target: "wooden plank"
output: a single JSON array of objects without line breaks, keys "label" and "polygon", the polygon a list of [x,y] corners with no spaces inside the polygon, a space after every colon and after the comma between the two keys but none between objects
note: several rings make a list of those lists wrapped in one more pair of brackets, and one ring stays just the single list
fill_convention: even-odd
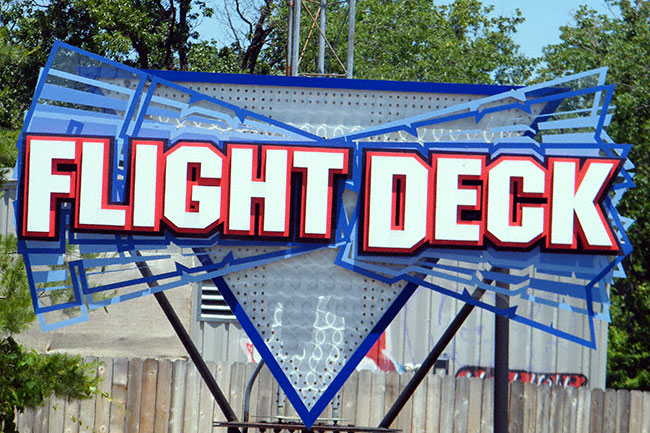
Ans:
[{"label": "wooden plank", "polygon": [[523,389],[523,400],[524,404],[523,417],[523,429],[522,431],[530,433],[535,433],[536,426],[535,419],[536,421],[537,392],[538,386],[531,383],[525,383]]},{"label": "wooden plank", "polygon": [[617,395],[616,390],[610,389],[605,392],[604,398],[603,417],[603,425],[602,429],[603,433],[616,433],[616,423]]},{"label": "wooden plank", "polygon": [[166,433],[169,428],[169,423],[171,404],[173,365],[172,361],[167,359],[158,361],[158,370],[156,388],[156,398],[154,422],[154,433]]},{"label": "wooden plank", "polygon": [[384,410],[385,404],[386,380],[386,373],[381,371],[377,371],[372,375],[371,392],[372,397],[370,400],[370,414],[369,418],[370,420],[369,425],[374,426],[379,425],[385,414]]},{"label": "wooden plank", "polygon": [[48,433],[48,426],[49,404],[49,399],[46,399],[34,412],[34,433]]},{"label": "wooden plank", "polygon": [[[411,427],[410,431],[415,432],[425,432],[426,430],[425,423],[426,425],[427,400],[426,402],[427,395],[426,384],[427,384],[426,380],[423,380],[415,391],[412,400],[412,410]],[[373,400],[378,394],[373,391]],[[376,372],[374,376],[381,376],[380,372]],[[373,425],[377,425],[377,423],[373,423]]]},{"label": "wooden plank", "polygon": [[33,430],[34,414],[34,409],[26,408],[23,412],[18,415],[18,419],[16,423],[19,432],[30,432]]},{"label": "wooden plank", "polygon": [[590,431],[593,433],[602,433],[603,412],[604,396],[604,392],[601,388],[592,390],[591,399],[590,424]]},{"label": "wooden plank", "polygon": [[[212,424],[214,403],[214,399],[207,386],[201,378],[200,382],[200,386],[198,420],[198,432],[210,432],[212,429]],[[211,373],[214,374],[216,370],[216,365],[214,361],[208,361],[206,364]]]},{"label": "wooden plank", "polygon": [[578,396],[578,392],[577,388],[573,387],[566,387],[565,390],[564,414],[563,415],[564,420],[563,424],[562,433],[572,433],[576,431],[577,423],[577,412]]},{"label": "wooden plank", "polygon": [[356,422],[358,426],[370,426],[370,402],[372,378],[372,372],[369,370],[361,370],[359,373],[357,393],[356,410]]},{"label": "wooden plank", "polygon": [[456,433],[467,433],[467,423],[469,399],[469,379],[465,376],[460,378],[456,378],[454,397],[454,426],[453,431]]},{"label": "wooden plank", "polygon": [[642,433],[650,433],[650,392],[644,392],[643,395],[642,423],[642,427],[641,429]]},{"label": "wooden plank", "polygon": [[578,401],[577,420],[576,433],[589,433],[590,423],[591,399],[591,391],[588,387],[583,387],[578,389]]},{"label": "wooden plank", "polygon": [[141,405],[142,385],[143,360],[138,358],[131,358],[129,361],[127,390],[126,411],[126,427],[127,433],[130,433],[139,431],[139,425]]},{"label": "wooden plank", "polygon": [[158,363],[155,359],[147,358],[143,364],[141,394],[141,405],[139,419],[139,433],[153,433],[154,431],[156,399],[157,397],[156,388],[158,372]]},{"label": "wooden plank", "polygon": [[356,424],[356,405],[358,382],[358,371],[354,371],[342,387],[341,406],[341,417],[345,419],[346,424]]},{"label": "wooden plank", "polygon": [[100,380],[98,384],[98,394],[95,408],[94,431],[97,433],[108,433],[110,420],[111,402],[111,390],[113,378],[113,359],[111,358],[104,357],[99,359],[99,365],[97,371],[98,376]]},{"label": "wooden plank", "polygon": [[52,397],[50,401],[48,413],[48,428],[50,432],[55,433],[62,433],[63,431],[65,412],[65,403],[64,399]]},{"label": "wooden plank", "polygon": [[629,429],[630,411],[630,395],[629,391],[625,390],[618,390],[617,393],[616,425],[616,433],[628,433]]},{"label": "wooden plank", "polygon": [[440,406],[442,387],[442,381],[441,376],[429,374],[426,381],[426,388],[427,392],[426,401],[427,408],[425,424],[425,432],[434,432],[438,431],[440,424]]},{"label": "wooden plank", "polygon": [[[404,406],[397,418],[394,424],[403,431],[409,431],[412,417],[413,405],[413,395]],[[401,393],[415,373],[412,372],[408,372],[399,374],[399,392]]]},{"label": "wooden plank", "polygon": [[483,385],[483,380],[478,378],[471,378],[469,381],[469,395],[468,410],[467,433],[480,433],[481,427],[481,413]]},{"label": "wooden plank", "polygon": [[641,433],[642,429],[642,421],[643,399],[643,394],[639,391],[633,390],[635,391],[630,391],[630,408],[629,429],[629,433]]},{"label": "wooden plank", "polygon": [[125,358],[115,358],[113,365],[113,380],[112,393],[113,403],[111,406],[109,433],[125,433],[126,407],[127,395],[128,373],[128,360]]},{"label": "wooden plank", "polygon": [[556,385],[551,387],[550,414],[550,431],[555,432],[561,432],[563,425],[565,390],[560,386]]},{"label": "wooden plank", "polygon": [[453,433],[454,412],[455,392],[455,385],[456,379],[452,376],[444,376],[442,379],[442,385],[440,417],[440,433]]},{"label": "wooden plank", "polygon": [[[493,423],[494,405],[494,379],[483,380],[483,397],[482,406],[481,433],[492,433],[494,429]],[[444,406],[441,405],[441,419],[443,415]]]},{"label": "wooden plank", "polygon": [[520,381],[515,381],[510,384],[509,389],[509,400],[508,419],[509,421],[508,430],[512,432],[519,432],[523,430],[524,422],[524,384]]},{"label": "wooden plank", "polygon": [[[399,374],[396,372],[387,372],[385,379],[385,391],[384,408],[384,412],[387,413],[394,403],[398,396],[400,391],[399,382]],[[398,421],[397,419],[392,423],[391,427],[396,428],[398,425]]]},{"label": "wooden plank", "polygon": [[535,421],[536,427],[536,433],[549,433],[550,429],[550,412],[551,392],[551,388],[548,386],[539,386],[537,392],[537,407]]},{"label": "wooden plank", "polygon": [[[258,397],[257,398],[256,420],[270,421],[274,413],[272,412],[275,399],[274,379],[269,369],[265,366],[261,370],[256,383]],[[253,405],[256,402],[252,401]]]},{"label": "wooden plank", "polygon": [[[238,419],[241,419],[241,415],[243,411],[243,403],[247,378],[245,378],[245,364],[241,362],[232,363],[231,370],[230,393],[229,400],[230,404]],[[294,411],[294,415],[297,416],[297,415]]]},{"label": "wooden plank", "polygon": [[200,381],[200,377],[198,371],[193,363],[189,362],[187,368],[185,386],[186,386],[185,395],[185,402],[183,414],[183,433],[196,433],[198,430],[198,420]]},{"label": "wooden plank", "polygon": [[[80,409],[78,400],[72,400],[66,399],[65,404],[65,408],[64,427],[63,429],[64,433],[79,433],[79,426],[78,422],[79,412]],[[29,428],[23,431],[27,432],[31,432],[33,429]]]},{"label": "wooden plank", "polygon": [[189,362],[185,360],[177,360],[173,362],[172,375],[172,387],[170,404],[169,427],[169,433],[181,433],[183,428],[186,382],[186,378]]},{"label": "wooden plank", "polygon": [[[96,393],[88,399],[82,399],[80,402],[79,416],[77,422],[78,422],[80,431],[88,431],[93,429],[94,425],[96,398]],[[88,356],[83,358],[84,363],[88,364],[97,363],[97,358]],[[97,368],[95,368],[95,376],[97,373]]]},{"label": "wooden plank", "polygon": [[[225,362],[217,362],[216,367],[215,376],[215,380],[219,386],[224,396],[229,397],[230,389],[230,385],[231,367],[232,363],[223,361]],[[225,421],[226,419],[222,411],[218,406],[216,402],[214,402],[213,411],[213,422],[218,421]],[[217,431],[227,431],[224,429],[220,429]]]}]

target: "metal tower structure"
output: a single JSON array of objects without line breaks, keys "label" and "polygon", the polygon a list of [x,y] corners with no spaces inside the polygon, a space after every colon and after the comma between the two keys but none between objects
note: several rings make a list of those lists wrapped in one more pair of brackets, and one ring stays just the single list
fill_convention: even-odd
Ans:
[{"label": "metal tower structure", "polygon": [[[333,75],[327,73],[325,59],[327,50],[345,71],[345,78],[353,78],[354,60],[355,32],[356,10],[356,0],[348,0],[347,20],[348,24],[348,43],[346,64],[341,60],[329,40],[326,32],[328,0],[320,0],[318,9],[314,15],[308,7],[307,3],[319,3],[313,0],[289,0],[287,4],[289,9],[288,18],[287,70],[287,76],[300,76],[300,64],[307,46],[315,32],[318,34],[318,51],[317,76]],[[301,40],[301,21],[304,7],[310,22],[310,28],[304,44]]]}]

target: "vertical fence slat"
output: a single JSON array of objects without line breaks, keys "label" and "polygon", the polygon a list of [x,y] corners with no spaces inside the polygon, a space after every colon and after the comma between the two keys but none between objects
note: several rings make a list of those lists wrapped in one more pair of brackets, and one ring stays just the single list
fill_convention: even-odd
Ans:
[{"label": "vertical fence slat", "polygon": [[444,376],[442,380],[441,407],[440,414],[440,433],[452,433],[453,431],[454,412],[455,390],[455,385],[456,379],[452,376]]},{"label": "vertical fence slat", "polygon": [[127,389],[126,412],[126,427],[127,433],[132,433],[139,432],[139,426],[141,405],[142,385],[143,360],[138,358],[129,358],[128,379]]},{"label": "vertical fence slat", "polygon": [[370,402],[372,373],[370,370],[363,370],[359,372],[356,407],[356,419],[357,425],[364,426],[370,426]]},{"label": "vertical fence slat", "polygon": [[536,429],[535,418],[536,420],[537,394],[537,385],[530,383],[525,383],[523,389],[523,401],[524,407],[523,412],[523,431],[529,433],[535,433]]},{"label": "vertical fence slat", "polygon": [[48,433],[48,423],[49,403],[49,399],[46,399],[42,405],[35,410],[34,417],[34,433]]},{"label": "vertical fence slat", "polygon": [[356,424],[356,408],[355,408],[358,384],[358,372],[354,371],[350,376],[343,386],[342,389],[341,417],[345,419],[345,424]]},{"label": "vertical fence slat", "polygon": [[183,433],[196,433],[198,430],[198,408],[199,402],[200,380],[199,374],[194,364],[190,362],[187,366],[185,386],[186,386],[185,399],[185,403],[183,413]]},{"label": "vertical fence slat", "polygon": [[442,381],[440,376],[430,374],[427,378],[427,393],[426,400],[427,410],[425,426],[425,432],[433,432],[438,431],[440,424],[440,405],[441,399]]},{"label": "vertical fence slat", "polygon": [[[423,380],[416,390],[412,398],[412,408],[411,431],[414,432],[426,432],[425,428],[426,420],[426,414],[427,408],[426,403],[427,391],[426,389],[427,381]],[[373,399],[376,394],[373,388]],[[376,374],[373,376],[381,376],[382,375]],[[374,377],[373,378],[374,383]]]},{"label": "vertical fence slat", "polygon": [[158,362],[158,370],[156,386],[156,398],[154,424],[154,433],[167,433],[169,426],[172,382],[173,364],[170,360],[163,359]]},{"label": "vertical fence slat", "polygon": [[[387,413],[394,403],[398,396],[400,391],[399,382],[399,374],[396,372],[387,372],[385,380],[385,390],[384,409],[384,413]],[[395,420],[392,424],[392,428],[397,428],[398,424],[398,420]]]},{"label": "vertical fence slat", "polygon": [[467,433],[468,403],[469,405],[469,379],[466,377],[456,378],[454,405],[454,426],[453,431],[456,433]]},{"label": "vertical fence slat", "polygon": [[269,369],[265,366],[261,370],[256,382],[256,387],[258,388],[257,395],[257,401],[252,400],[251,405],[255,404],[257,408],[256,410],[257,420],[271,421],[273,414],[273,401],[275,400],[274,379]]},{"label": "vertical fence slat", "polygon": [[370,403],[370,426],[375,426],[379,424],[383,418],[384,414],[386,382],[386,373],[379,371],[373,374],[371,386],[372,397]]},{"label": "vertical fence slat", "polygon": [[478,378],[469,378],[469,395],[468,412],[467,433],[480,433],[481,408],[482,404],[482,380]]},{"label": "vertical fence slat", "polygon": [[592,390],[591,397],[590,425],[590,432],[595,433],[602,433],[603,412],[604,396],[604,391],[600,389]]},{"label": "vertical fence slat", "polygon": [[524,384],[520,381],[515,381],[510,384],[509,391],[509,411],[508,409],[509,425],[508,430],[512,432],[518,432],[523,431],[524,419],[525,412],[524,407]]},{"label": "vertical fence slat", "polygon": [[[413,398],[412,396],[404,406],[394,423],[397,427],[403,431],[409,431],[412,417],[413,403]],[[399,382],[399,392],[401,393],[414,374],[413,372],[408,372],[406,373],[398,374]]]},{"label": "vertical fence slat", "polygon": [[[210,432],[212,429],[213,409],[214,405],[214,399],[208,388],[202,379],[200,382],[200,394],[198,418],[198,431],[202,433],[205,432]],[[205,363],[212,374],[216,371],[216,364],[211,361]]]},{"label": "vertical fence slat", "polygon": [[550,429],[550,412],[551,392],[551,388],[548,386],[540,386],[537,391],[537,404],[535,421],[536,419],[536,433],[549,433]]},{"label": "vertical fence slat", "polygon": [[642,433],[650,433],[650,392],[644,392],[643,395],[642,423]]},{"label": "vertical fence slat", "polygon": [[172,389],[170,405],[169,428],[169,433],[181,433],[183,428],[184,412],[186,389],[186,378],[189,362],[184,360],[176,360],[173,365],[172,374]]},{"label": "vertical fence slat", "polygon": [[603,433],[616,433],[616,421],[617,399],[617,395],[616,390],[610,389],[605,392],[604,398],[603,417]]},{"label": "vertical fence slat", "polygon": [[[100,380],[98,384],[98,395],[95,407],[94,426],[94,431],[97,433],[108,433],[110,418],[111,404],[111,388],[113,380],[113,358],[100,358],[97,373]],[[120,410],[122,409],[116,408],[114,410]]]},{"label": "vertical fence slat", "polygon": [[591,396],[591,390],[587,388],[580,388],[578,391],[578,398],[579,406],[577,420],[577,433],[589,433],[590,425]]},{"label": "vertical fence slat", "polygon": [[629,430],[630,433],[641,433],[642,429],[642,421],[643,399],[643,394],[639,391],[630,391],[630,407]]},{"label": "vertical fence slat", "polygon": [[49,403],[48,416],[48,428],[50,433],[62,433],[63,431],[64,420],[65,412],[65,403],[63,399],[53,397]]},{"label": "vertical fence slat", "polygon": [[565,389],[558,385],[556,385],[551,387],[551,395],[550,414],[551,418],[550,423],[550,432],[561,432],[563,427],[564,417],[564,411]]},{"label": "vertical fence slat", "polygon": [[628,433],[629,429],[630,407],[630,396],[629,391],[625,390],[617,390],[617,405],[616,416],[617,420],[616,427],[616,433]]},{"label": "vertical fence slat", "polygon": [[153,433],[154,431],[156,400],[157,397],[156,388],[158,372],[158,362],[153,359],[146,359],[143,364],[141,394],[141,405],[139,417],[139,423],[140,433]]},{"label": "vertical fence slat", "polygon": [[572,433],[576,432],[577,424],[577,409],[578,399],[577,397],[578,393],[577,388],[573,387],[568,387],[564,389],[566,393],[564,405],[565,406],[563,418],[564,418],[564,422],[562,432],[565,433]]},{"label": "vertical fence slat", "polygon": [[[493,433],[493,421],[494,399],[494,380],[483,380],[483,397],[482,406],[481,433]],[[442,413],[444,406],[441,406],[441,419],[442,417]]]},{"label": "vertical fence slat", "polygon": [[[215,379],[220,388],[222,392],[225,396],[230,396],[230,389],[231,363],[221,362],[216,365]],[[218,406],[216,402],[214,402],[213,411],[213,422],[218,421],[226,421],[224,414]],[[217,431],[225,431],[225,429],[220,429]]]},{"label": "vertical fence slat", "polygon": [[[64,433],[79,433],[79,426],[78,421],[80,405],[79,404],[79,400],[66,400],[65,403],[64,430],[63,428]],[[26,432],[33,431],[30,429],[25,429]]]}]

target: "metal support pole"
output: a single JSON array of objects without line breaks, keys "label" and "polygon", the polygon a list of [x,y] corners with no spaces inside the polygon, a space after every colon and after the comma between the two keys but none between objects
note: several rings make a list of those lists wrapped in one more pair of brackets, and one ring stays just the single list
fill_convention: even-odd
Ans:
[{"label": "metal support pole", "polygon": [[[495,361],[494,376],[494,433],[508,433],[508,412],[509,392],[508,388],[509,384],[509,318],[505,316],[495,315],[495,352],[494,357]],[[496,294],[496,308],[504,310],[509,307],[508,295]]]},{"label": "metal support pole", "polygon": [[319,35],[318,58],[318,74],[325,74],[325,51],[326,45],[325,41],[326,35],[327,4],[327,0],[320,0],[320,30]]},{"label": "metal support pole", "polygon": [[294,5],[293,1],[287,1],[288,10],[288,14],[287,47],[287,62],[286,75],[291,77],[293,69],[292,61],[293,55],[293,19],[294,21],[293,15]]},{"label": "metal support pole", "polygon": [[[250,407],[250,398],[253,386],[255,382],[257,377],[265,364],[264,360],[260,360],[249,381],[245,390],[243,420],[244,423],[248,423],[249,419]],[[242,433],[248,433],[248,427],[244,427],[242,430]]]},{"label": "metal support pole", "polygon": [[346,74],[346,78],[350,79],[353,78],[354,60],[355,31],[356,11],[356,0],[349,0],[349,11],[348,34],[347,64]]},{"label": "metal support pole", "polygon": [[[400,394],[377,428],[389,428],[392,423],[397,417],[417,388],[433,366],[474,308],[473,304],[466,303],[448,327],[417,371]],[[475,300],[479,300],[485,292],[485,289],[477,288],[471,295]]]},{"label": "metal support pole", "polygon": [[[227,421],[232,422],[238,422],[237,418],[232,408],[223,394],[198,350],[163,292],[156,292],[154,295],[165,315],[178,336],[209,390],[225,416]],[[148,265],[144,262],[136,262],[138,269],[144,278],[151,278],[153,275]],[[157,287],[158,283],[154,280],[146,282],[150,288]],[[239,428],[229,427],[227,433],[240,433]],[[139,251],[136,255],[140,256]]]},{"label": "metal support pole", "polygon": [[299,64],[300,42],[301,18],[301,10],[302,0],[294,0],[293,17],[293,30],[291,47],[292,51],[291,70],[291,76],[299,76]]}]

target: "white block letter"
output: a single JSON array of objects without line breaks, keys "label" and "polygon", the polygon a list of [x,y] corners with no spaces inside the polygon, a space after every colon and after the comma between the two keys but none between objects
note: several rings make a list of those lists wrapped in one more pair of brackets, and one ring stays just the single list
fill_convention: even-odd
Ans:
[{"label": "white block letter", "polygon": [[[487,218],[487,230],[498,240],[505,243],[520,243],[527,244],[534,240],[544,232],[544,217],[545,209],[539,206],[521,205],[521,210],[513,208],[512,193],[516,195],[517,191],[511,191],[511,178],[522,178],[521,192],[528,194],[543,194],[545,189],[545,171],[531,160],[513,159],[502,159],[489,168]],[[513,211],[522,212],[516,223],[512,221]]]},{"label": "white block letter", "polygon": [[[365,248],[373,249],[403,250],[407,252],[420,244],[427,237],[427,205],[429,193],[429,169],[419,158],[413,155],[396,153],[392,155],[385,155],[368,153],[366,180],[368,190],[366,194],[366,229],[367,237]],[[404,217],[400,228],[395,227],[394,221],[397,210],[394,195],[394,178],[401,178],[404,183],[401,189],[404,195],[398,204],[404,208],[398,212]]]}]

